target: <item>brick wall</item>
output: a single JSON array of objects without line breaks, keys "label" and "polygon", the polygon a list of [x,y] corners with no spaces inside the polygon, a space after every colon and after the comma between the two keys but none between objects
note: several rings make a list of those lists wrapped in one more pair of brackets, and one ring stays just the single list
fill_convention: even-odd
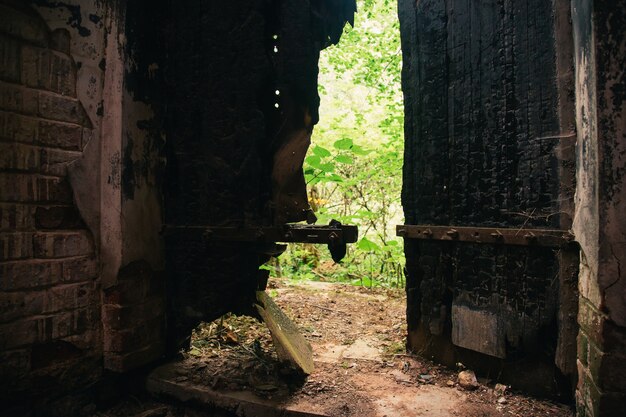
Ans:
[{"label": "brick wall", "polygon": [[67,175],[68,165],[79,157],[92,134],[92,125],[76,95],[76,65],[69,53],[71,40],[68,31],[62,29],[51,31],[31,8],[14,4],[0,4],[0,396],[0,401],[16,400],[26,396],[36,399],[83,387],[99,378],[101,366],[100,296],[98,270],[93,237],[81,219]]},{"label": "brick wall", "polygon": [[104,291],[103,319],[104,331],[104,364],[107,369],[120,372],[136,368],[146,364],[162,356],[165,350],[165,307],[164,286],[165,280],[163,274],[154,271],[146,261],[135,261],[121,269],[117,284]]}]

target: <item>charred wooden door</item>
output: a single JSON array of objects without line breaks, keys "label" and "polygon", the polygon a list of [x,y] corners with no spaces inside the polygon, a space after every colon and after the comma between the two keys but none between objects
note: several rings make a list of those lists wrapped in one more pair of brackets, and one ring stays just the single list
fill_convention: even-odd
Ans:
[{"label": "charred wooden door", "polygon": [[352,20],[355,6],[353,0],[345,1],[238,0],[227,1],[185,0],[171,3],[171,20],[167,31],[168,73],[166,224],[166,250],[168,274],[168,330],[172,350],[176,350],[200,321],[214,319],[229,311],[251,313],[259,280],[264,274],[258,267],[278,250],[272,242],[228,239],[205,235],[209,228],[251,229],[313,219],[308,203],[302,168],[302,164],[318,114],[317,67],[320,49],[338,40],[345,23]]},{"label": "charred wooden door", "polygon": [[[569,229],[571,225],[574,184],[574,120],[571,33],[568,2],[496,0],[483,1],[449,0],[398,0],[403,49],[403,86],[406,110],[406,144],[402,199],[407,224],[501,228],[516,235],[537,229]],[[554,361],[564,374],[575,375],[576,297],[577,252],[570,249],[508,244],[504,240],[476,243],[456,239],[452,231],[444,240],[406,239],[409,346],[453,365],[458,360],[506,380],[508,376],[532,391],[555,393]]]}]

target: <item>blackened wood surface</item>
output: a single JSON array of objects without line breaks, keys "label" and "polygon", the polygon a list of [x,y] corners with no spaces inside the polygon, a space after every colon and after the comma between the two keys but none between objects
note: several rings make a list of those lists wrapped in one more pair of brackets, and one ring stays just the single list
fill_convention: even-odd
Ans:
[{"label": "blackened wood surface", "polygon": [[[266,138],[265,118],[259,104],[259,94],[264,82],[271,76],[264,13],[264,2],[243,0],[224,2],[185,0],[171,5],[172,20],[168,41],[169,57],[167,69],[169,88],[167,149],[168,159],[166,206],[166,222],[170,225],[208,225],[225,226],[263,223],[263,207],[269,187],[264,177],[263,156],[259,151]],[[201,320],[211,320],[230,310],[241,310],[246,303],[245,298],[253,299],[260,256],[245,245],[209,245],[198,235],[176,233],[166,238],[167,247],[169,331],[173,350]]]},{"label": "blackened wood surface", "polygon": [[264,248],[251,244],[207,241],[196,233],[176,230],[176,226],[264,226],[307,219],[308,207],[302,164],[312,129],[318,118],[317,65],[320,49],[336,41],[345,23],[354,12],[354,0],[335,1],[237,0],[222,2],[199,0],[171,1],[171,19],[168,23],[166,47],[168,52],[167,82],[168,86],[166,221],[169,231],[174,230],[166,239],[168,278],[169,324],[175,348],[201,320],[213,320],[228,311],[252,313],[259,274],[258,267],[268,259]]},{"label": "blackened wood surface", "polygon": [[[406,144],[402,198],[407,224],[422,224],[520,228],[567,228],[570,222],[572,163],[564,147],[571,146],[573,136],[561,117],[564,106],[559,99],[554,3],[540,0],[517,1],[501,0],[475,2],[423,0],[418,2],[399,0],[403,53],[403,87],[406,110],[405,134]],[[455,305],[497,314],[509,357],[548,351],[555,348],[559,265],[555,250],[467,244],[409,242],[406,246],[409,333],[449,338],[453,324],[450,319],[451,305]],[[436,348],[423,338],[410,338],[414,343],[425,343],[413,349]],[[565,176],[570,183],[564,187]]]}]

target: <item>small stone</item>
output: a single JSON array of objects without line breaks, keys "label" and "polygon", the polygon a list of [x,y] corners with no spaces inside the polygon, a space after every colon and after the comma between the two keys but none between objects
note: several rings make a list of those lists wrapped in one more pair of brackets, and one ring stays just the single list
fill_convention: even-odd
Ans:
[{"label": "small stone", "polygon": [[449,379],[446,383],[447,386],[450,387],[454,387],[455,383],[454,381],[450,380]]},{"label": "small stone", "polygon": [[505,385],[501,384],[497,383],[499,384],[496,384],[494,389],[496,394],[499,396],[503,396],[507,390],[509,388]]},{"label": "small stone", "polygon": [[409,376],[398,370],[394,370],[390,372],[392,373],[391,374],[397,382],[402,383],[410,383],[412,382],[410,376]]},{"label": "small stone", "polygon": [[475,375],[473,371],[469,370],[465,370],[458,374],[458,379],[459,385],[463,388],[467,390],[473,390],[478,388],[478,382]]},{"label": "small stone", "polygon": [[507,403],[507,399],[505,397],[501,397],[497,400],[498,404],[505,404]]}]

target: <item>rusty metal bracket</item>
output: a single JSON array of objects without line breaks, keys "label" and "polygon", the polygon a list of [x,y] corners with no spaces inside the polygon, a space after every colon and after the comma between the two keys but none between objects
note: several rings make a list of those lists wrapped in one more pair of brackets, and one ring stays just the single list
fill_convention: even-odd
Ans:
[{"label": "rusty metal bracket", "polygon": [[281,242],[290,243],[294,242],[320,244],[330,244],[337,245],[357,242],[358,236],[358,226],[335,224],[326,226],[314,225],[286,224],[282,226],[236,227],[194,226],[175,226],[169,225],[165,227],[164,234],[170,234],[184,232],[193,232],[202,233],[205,240],[212,242],[226,241],[235,242]]},{"label": "rusty metal bracket", "polygon": [[408,239],[415,239],[431,241],[445,241],[487,244],[495,244],[525,246],[556,247],[565,247],[575,243],[574,235],[568,231],[551,229],[540,229],[473,227],[441,226],[426,225],[396,225],[396,235]]}]

